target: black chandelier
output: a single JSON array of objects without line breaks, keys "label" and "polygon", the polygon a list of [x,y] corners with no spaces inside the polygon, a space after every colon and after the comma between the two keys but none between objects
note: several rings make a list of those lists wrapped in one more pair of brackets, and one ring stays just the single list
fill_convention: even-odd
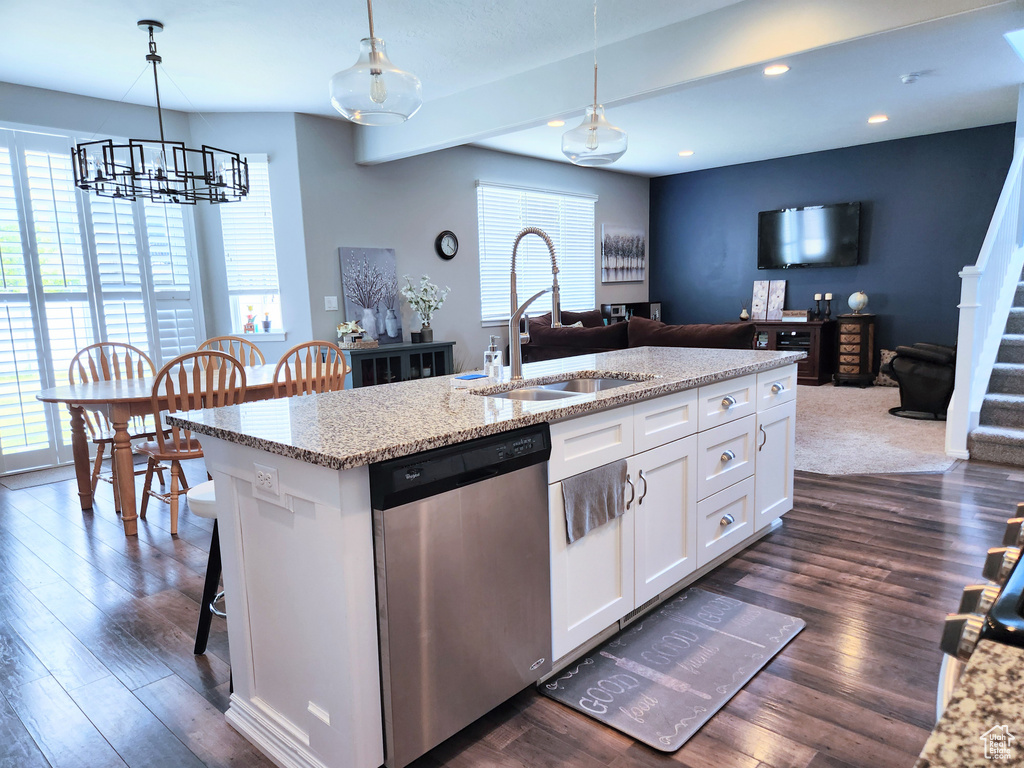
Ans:
[{"label": "black chandelier", "polygon": [[239,201],[249,193],[248,162],[238,154],[205,145],[200,149],[189,149],[181,142],[165,141],[157,71],[157,66],[162,60],[158,53],[153,33],[163,31],[163,24],[157,21],[143,20],[138,22],[139,28],[149,33],[149,53],[145,58],[153,67],[160,140],[130,139],[127,144],[115,144],[111,139],[79,143],[72,151],[75,186],[101,197],[129,200],[143,199],[161,203],[195,204],[199,201],[218,203]]}]

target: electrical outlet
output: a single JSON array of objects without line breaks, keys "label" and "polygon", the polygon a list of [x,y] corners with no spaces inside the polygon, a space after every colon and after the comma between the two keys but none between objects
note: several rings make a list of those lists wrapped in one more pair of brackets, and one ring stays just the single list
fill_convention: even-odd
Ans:
[{"label": "electrical outlet", "polygon": [[325,311],[335,311],[339,308],[337,296],[324,296]]},{"label": "electrical outlet", "polygon": [[277,468],[264,465],[258,463],[254,463],[255,479],[255,486],[257,490],[267,494],[279,496],[280,492]]}]

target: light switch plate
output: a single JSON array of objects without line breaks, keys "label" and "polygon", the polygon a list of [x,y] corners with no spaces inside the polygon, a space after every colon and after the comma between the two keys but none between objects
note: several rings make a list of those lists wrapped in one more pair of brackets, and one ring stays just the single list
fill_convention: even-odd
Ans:
[{"label": "light switch plate", "polygon": [[338,310],[338,296],[324,296],[325,311],[334,311]]}]

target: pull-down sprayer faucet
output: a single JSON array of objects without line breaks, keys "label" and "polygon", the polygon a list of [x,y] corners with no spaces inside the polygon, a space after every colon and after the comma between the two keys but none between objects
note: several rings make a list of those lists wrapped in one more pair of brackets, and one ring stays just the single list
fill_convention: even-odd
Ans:
[{"label": "pull-down sprayer faucet", "polygon": [[[525,334],[520,332],[519,323],[529,305],[538,298],[548,292],[552,292],[552,316],[551,327],[556,328],[561,327],[560,316],[560,295],[557,275],[559,270],[557,264],[554,247],[550,237],[538,227],[526,227],[519,232],[513,244],[511,267],[511,314],[509,323],[510,364],[511,368],[510,382],[522,381],[522,354],[521,345],[523,341],[529,341],[529,327],[527,319]],[[520,242],[527,234],[534,234],[542,238],[549,250],[552,268],[552,286],[540,291],[519,306],[517,295],[516,257]]]}]

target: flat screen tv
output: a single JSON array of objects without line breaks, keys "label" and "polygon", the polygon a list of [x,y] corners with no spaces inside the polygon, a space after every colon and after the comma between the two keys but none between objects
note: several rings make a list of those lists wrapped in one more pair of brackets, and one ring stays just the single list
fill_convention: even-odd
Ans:
[{"label": "flat screen tv", "polygon": [[807,267],[836,267],[857,265],[859,257],[860,202],[846,203],[760,212],[758,223],[758,269],[783,269]]}]

